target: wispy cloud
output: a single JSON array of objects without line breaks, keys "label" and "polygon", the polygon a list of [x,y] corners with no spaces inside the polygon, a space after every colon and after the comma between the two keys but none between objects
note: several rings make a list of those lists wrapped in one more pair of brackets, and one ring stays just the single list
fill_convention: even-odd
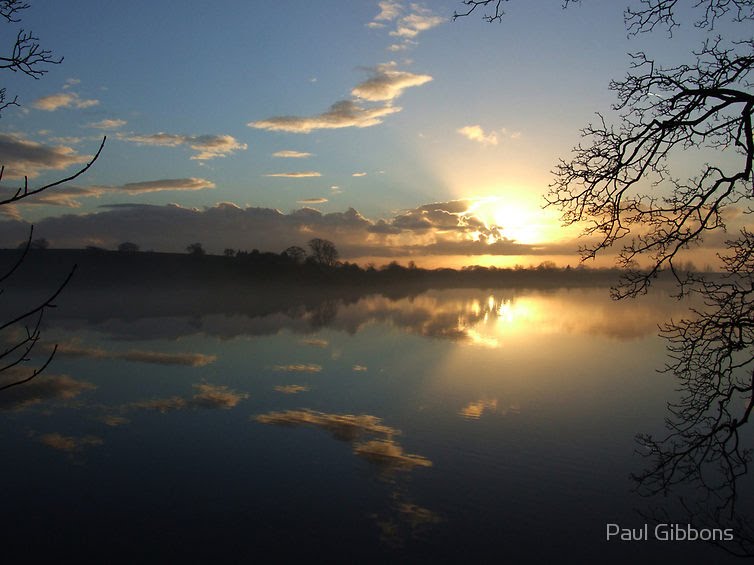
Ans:
[{"label": "wispy cloud", "polygon": [[207,383],[200,383],[192,386],[197,391],[193,396],[189,397],[176,396],[172,397],[143,400],[123,405],[120,409],[124,411],[137,410],[146,410],[164,413],[191,408],[215,409],[228,410],[234,408],[240,402],[248,398],[248,394],[232,390],[223,385],[215,385]]},{"label": "wispy cloud", "polygon": [[365,81],[356,86],[352,91],[353,95],[364,100],[373,101],[391,101],[398,97],[408,88],[425,84],[432,80],[432,76],[396,70],[395,63],[385,63],[369,69],[371,76]]},{"label": "wispy cloud", "polygon": [[163,365],[176,365],[196,367],[202,367],[212,363],[218,358],[214,355],[209,355],[194,353],[173,353],[154,351],[137,350],[119,351],[113,351],[92,347],[85,347],[73,342],[58,344],[57,354],[65,357],[101,359],[115,359],[127,361]]},{"label": "wispy cloud", "polygon": [[396,52],[405,50],[418,44],[417,38],[421,33],[436,27],[447,20],[437,15],[430,10],[416,3],[412,3],[407,7],[396,1],[379,3],[380,13],[366,26],[375,29],[384,28],[389,21],[394,26],[389,35],[398,39],[399,43],[395,43],[389,46],[388,50]]},{"label": "wispy cloud", "polygon": [[302,152],[291,150],[281,150],[273,153],[273,157],[284,158],[307,158],[313,155],[312,153],[306,152]]},{"label": "wispy cloud", "polygon": [[192,191],[215,188],[215,183],[202,178],[190,177],[191,178],[173,179],[162,179],[158,180],[129,183],[115,187],[113,190],[131,193],[131,194],[165,191]]},{"label": "wispy cloud", "polygon": [[482,399],[477,401],[471,402],[458,411],[460,415],[468,419],[478,419],[486,412],[493,412],[497,410],[498,404],[498,399]]},{"label": "wispy cloud", "polygon": [[275,391],[280,392],[284,394],[297,394],[301,392],[305,392],[309,390],[308,386],[292,384],[293,385],[283,385],[275,386],[274,389]]},{"label": "wispy cloud", "polygon": [[379,22],[382,21],[391,21],[397,18],[400,14],[402,10],[402,7],[400,2],[389,0],[383,0],[377,3],[380,11],[375,17],[374,20]]},{"label": "wispy cloud", "polygon": [[296,178],[303,178],[320,177],[321,173],[314,171],[302,171],[300,172],[291,172],[269,173],[264,176],[271,177]]},{"label": "wispy cloud", "polygon": [[121,127],[127,124],[127,120],[117,119],[104,119],[97,122],[94,122],[87,124],[87,127],[91,128],[107,130],[116,129]]},{"label": "wispy cloud", "polygon": [[98,105],[99,101],[95,99],[83,99],[77,94],[73,92],[63,92],[42,97],[32,102],[32,106],[37,109],[47,111],[54,111],[63,108],[73,108],[82,109]]},{"label": "wispy cloud", "polygon": [[303,204],[322,204],[328,202],[327,198],[320,197],[318,198],[308,198],[296,201],[298,202],[296,203]]},{"label": "wispy cloud", "polygon": [[317,364],[290,364],[286,365],[277,365],[273,366],[273,371],[284,372],[300,372],[317,373],[322,371],[322,367]]},{"label": "wispy cloud", "polygon": [[[21,206],[36,206],[41,205],[58,206],[72,208],[79,208],[81,205],[80,199],[84,198],[99,197],[106,191],[98,187],[63,186],[52,190],[48,190],[37,195],[33,198],[27,199],[18,204]],[[9,197],[16,191],[2,186],[0,190],[1,197]]]},{"label": "wispy cloud", "polygon": [[367,173],[365,172],[355,172],[350,176],[355,177],[362,177],[367,176]]},{"label": "wispy cloud", "polygon": [[271,412],[253,417],[259,423],[294,426],[299,425],[320,428],[329,432],[338,439],[349,441],[357,439],[365,434],[378,435],[390,437],[401,433],[394,428],[382,424],[381,419],[375,416],[366,414],[357,415],[345,414],[326,413],[309,410],[290,410],[281,412]]},{"label": "wispy cloud", "polygon": [[486,133],[481,126],[477,124],[477,125],[464,126],[456,131],[468,139],[485,145],[498,145],[498,138],[496,132],[492,132]]},{"label": "wispy cloud", "polygon": [[332,105],[328,111],[318,115],[308,117],[290,116],[279,116],[248,123],[249,127],[259,129],[297,133],[309,133],[316,130],[325,129],[335,129],[352,127],[363,128],[381,124],[384,117],[399,112],[401,108],[390,105],[367,107],[362,106],[351,100],[343,100]]},{"label": "wispy cloud", "polygon": [[231,155],[238,151],[246,150],[248,146],[229,135],[202,135],[194,136],[159,132],[154,134],[142,135],[134,134],[120,135],[119,139],[143,145],[170,147],[187,146],[198,153],[191,157],[192,160],[208,160]]},{"label": "wispy cloud", "polygon": [[[258,423],[288,426],[311,426],[328,432],[337,440],[351,442],[354,454],[374,464],[382,470],[393,471],[407,471],[419,466],[424,467],[432,467],[432,462],[423,456],[405,453],[401,445],[393,439],[402,432],[382,423],[380,418],[367,414],[354,415],[348,414],[325,413],[309,410],[291,410],[282,412],[271,412],[253,417]],[[360,440],[366,436],[365,441]]]},{"label": "wispy cloud", "polygon": [[[106,194],[116,195],[121,194],[133,195],[147,193],[165,191],[194,191],[215,188],[215,184],[205,179],[191,177],[184,179],[165,179],[130,183],[118,186],[95,186],[83,187],[74,185],[57,187],[53,190],[45,191],[37,195],[33,198],[22,201],[19,205],[26,206],[37,206],[41,205],[58,206],[72,208],[78,208],[82,206],[81,199],[88,198],[98,198]],[[11,196],[15,189],[0,186],[0,197],[6,197]]]},{"label": "wispy cloud", "polygon": [[31,141],[16,135],[0,134],[0,163],[5,164],[4,178],[15,179],[24,177],[35,178],[44,170],[63,170],[73,165],[85,163],[89,160],[89,156],[79,154],[72,148],[65,145],[51,146]]},{"label": "wispy cloud", "polygon": [[398,20],[396,29],[389,34],[392,36],[410,39],[414,39],[421,33],[440,25],[446,21],[446,19],[436,15],[430,10],[412,3],[412,12],[402,17]]},{"label": "wispy cloud", "polygon": [[69,453],[80,452],[86,447],[99,446],[104,443],[102,439],[96,436],[91,435],[81,436],[66,436],[56,432],[40,435],[37,440],[44,445],[53,449]]},{"label": "wispy cloud", "polygon": [[[67,375],[42,374],[22,386],[13,387],[6,390],[0,396],[0,410],[21,410],[33,405],[50,400],[71,400],[85,391],[95,389],[95,385],[87,382],[74,379]],[[29,376],[32,368],[25,370],[18,368],[5,369],[0,379],[0,385],[8,384]]]},{"label": "wispy cloud", "polygon": [[391,438],[389,439],[377,439],[354,444],[353,448],[354,454],[367,460],[371,463],[391,471],[407,471],[417,467],[432,467],[432,461],[420,455],[405,453],[401,445]]}]

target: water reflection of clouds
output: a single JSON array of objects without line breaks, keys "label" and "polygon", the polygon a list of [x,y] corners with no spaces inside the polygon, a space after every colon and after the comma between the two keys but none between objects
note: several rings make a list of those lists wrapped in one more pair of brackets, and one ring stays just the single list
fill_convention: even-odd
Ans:
[{"label": "water reflection of clouds", "polygon": [[68,436],[56,432],[39,435],[37,439],[42,444],[53,449],[69,453],[81,452],[84,448],[103,445],[104,441],[100,437],[91,435],[81,436]]},{"label": "water reflection of clouds", "polygon": [[[0,397],[0,410],[21,410],[44,401],[57,400],[70,400],[80,395],[82,392],[96,388],[94,384],[74,379],[67,375],[43,374],[42,374],[21,386],[14,387],[4,390]],[[31,368],[24,370],[16,368],[5,369],[0,376],[0,385],[16,382],[19,378],[27,378]]]},{"label": "water reflection of clouds", "polygon": [[380,541],[392,547],[401,547],[407,537],[414,537],[421,531],[441,520],[435,513],[412,502],[400,488],[401,482],[395,480],[399,474],[403,476],[418,467],[432,467],[432,461],[418,454],[406,453],[395,438],[402,431],[386,425],[378,417],[367,414],[356,415],[319,412],[307,409],[267,412],[252,418],[259,423],[286,426],[310,426],[324,430],[337,440],[350,442],[353,454],[366,461],[378,471],[380,479],[391,488],[389,512],[382,514],[376,513],[371,515],[380,531]]},{"label": "water reflection of clouds", "polygon": [[288,372],[311,373],[317,373],[322,371],[322,366],[317,364],[309,363],[297,363],[299,364],[277,365],[272,367],[274,371],[279,372]]},{"label": "water reflection of clouds", "polygon": [[419,455],[405,453],[400,445],[391,438],[389,439],[376,439],[364,442],[355,443],[353,447],[354,454],[365,459],[379,468],[390,471],[395,470],[410,470],[417,466],[422,467],[432,467],[432,462],[428,459]]},{"label": "water reflection of clouds", "polygon": [[309,338],[301,340],[302,344],[323,349],[328,347],[329,343],[327,340],[315,338]]},{"label": "water reflection of clouds", "polygon": [[258,415],[254,418],[258,423],[288,426],[309,426],[325,430],[338,440],[351,442],[354,454],[384,471],[410,470],[417,466],[428,467],[433,464],[430,460],[420,455],[405,453],[401,445],[393,437],[401,434],[400,430],[383,424],[380,418],[366,414],[359,415],[327,413],[303,409],[274,412]]},{"label": "water reflection of clouds", "polygon": [[198,392],[190,397],[177,396],[162,398],[148,399],[125,404],[120,407],[120,411],[141,410],[157,411],[163,413],[190,408],[221,409],[227,410],[235,407],[241,401],[250,397],[247,393],[235,391],[223,385],[215,385],[207,383],[199,383],[192,386]]},{"label": "water reflection of clouds", "polygon": [[[276,335],[285,330],[300,334],[311,334],[324,327],[353,334],[374,323],[384,323],[410,334],[494,348],[505,344],[506,336],[531,333],[550,334],[562,332],[602,336],[618,340],[633,339],[656,334],[658,324],[669,317],[686,314],[688,304],[671,301],[660,292],[651,293],[641,301],[612,302],[605,288],[588,289],[562,289],[550,291],[513,289],[482,290],[476,289],[429,290],[417,295],[397,299],[377,294],[366,295],[350,302],[343,300],[325,300],[320,304],[301,305],[281,304],[278,311],[260,299],[259,311],[252,305],[243,304],[240,314],[237,303],[228,304],[227,312],[212,311],[202,315],[201,304],[193,304],[184,316],[159,317],[160,311],[145,312],[143,318],[134,315],[89,321],[58,318],[53,322],[63,329],[94,328],[116,339],[126,340],[147,339],[176,339],[189,335],[203,335],[226,339],[242,336]],[[313,336],[299,340],[302,345],[320,348],[330,347],[330,341]],[[86,303],[76,308],[86,317]]]},{"label": "water reflection of clouds", "polygon": [[274,391],[280,392],[284,394],[297,394],[297,393],[309,391],[309,387],[304,385],[291,384],[289,385],[279,385],[274,387]]},{"label": "water reflection of clouds", "polygon": [[306,409],[301,410],[290,410],[278,412],[271,412],[253,417],[256,421],[265,424],[273,424],[287,426],[299,426],[306,425],[322,429],[328,432],[337,439],[345,441],[353,441],[366,434],[380,435],[389,437],[401,433],[397,430],[381,423],[381,419],[375,416],[364,414],[359,415],[324,413]]},{"label": "water reflection of clouds", "polygon": [[520,412],[520,407],[516,404],[511,404],[507,406],[501,406],[497,398],[484,398],[467,404],[459,410],[458,414],[467,419],[474,420],[478,420],[486,413],[495,413],[504,416],[510,413],[516,414]]},{"label": "water reflection of clouds", "polygon": [[109,359],[165,365],[176,365],[196,367],[202,367],[214,362],[218,358],[214,355],[208,355],[196,353],[173,353],[154,351],[137,350],[119,351],[112,351],[97,347],[88,347],[81,345],[79,341],[69,341],[58,344],[56,355],[64,357],[99,359]]}]

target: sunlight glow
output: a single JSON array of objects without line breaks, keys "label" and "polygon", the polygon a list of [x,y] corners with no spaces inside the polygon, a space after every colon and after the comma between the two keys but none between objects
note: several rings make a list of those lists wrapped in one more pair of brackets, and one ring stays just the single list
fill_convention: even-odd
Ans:
[{"label": "sunlight glow", "polygon": [[[493,196],[476,199],[466,212],[475,215],[489,228],[498,227],[503,237],[524,244],[533,244],[544,243],[558,238],[559,225],[547,213],[537,206],[522,199],[506,198]],[[488,243],[493,243],[498,239],[490,236]]]}]

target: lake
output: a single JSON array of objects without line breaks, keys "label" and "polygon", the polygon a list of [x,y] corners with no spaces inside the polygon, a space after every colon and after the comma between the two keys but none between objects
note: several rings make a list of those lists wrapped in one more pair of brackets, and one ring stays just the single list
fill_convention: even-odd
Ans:
[{"label": "lake", "polygon": [[[44,321],[37,366],[56,342],[60,348],[48,369],[29,383],[0,392],[4,534],[7,554],[107,562],[441,562],[691,562],[726,562],[726,552],[703,542],[605,540],[608,525],[653,531],[650,509],[683,510],[672,498],[647,499],[638,495],[629,474],[641,471],[649,462],[637,453],[636,433],[663,434],[666,403],[676,397],[674,377],[657,372],[666,359],[665,343],[657,335],[658,323],[685,315],[689,304],[672,300],[662,288],[634,301],[611,302],[607,288],[530,289],[451,289],[340,296],[335,292],[321,299],[289,290],[279,293],[224,288],[187,291],[122,289],[66,292]],[[739,511],[752,511],[752,481],[746,476],[739,486]]]}]

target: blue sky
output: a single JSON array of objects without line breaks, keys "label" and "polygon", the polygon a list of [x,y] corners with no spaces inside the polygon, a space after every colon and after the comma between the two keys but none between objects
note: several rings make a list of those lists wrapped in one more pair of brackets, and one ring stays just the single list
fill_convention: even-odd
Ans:
[{"label": "blue sky", "polygon": [[[0,157],[6,160],[5,188],[25,172],[35,185],[58,178],[95,151],[103,134],[109,136],[104,152],[91,171],[67,188],[33,205],[15,207],[5,225],[17,230],[23,221],[34,221],[55,246],[114,245],[125,239],[139,242],[143,248],[183,251],[193,230],[213,253],[225,247],[279,250],[314,235],[328,235],[351,257],[420,255],[444,253],[442,243],[495,234],[510,244],[493,253],[500,255],[573,256],[575,231],[559,231],[556,212],[539,210],[554,165],[579,141],[579,129],[613,102],[607,82],[626,73],[629,51],[644,49],[669,63],[685,60],[702,36],[687,23],[670,41],[664,32],[627,39],[620,6],[612,2],[586,2],[563,11],[559,2],[506,2],[506,17],[501,24],[486,24],[477,13],[451,23],[452,12],[462,7],[457,0],[443,0],[424,3],[332,0],[315,3],[143,1],[123,2],[35,0],[21,22],[65,61],[36,81],[19,74],[1,77],[9,92],[18,94],[23,107],[7,109],[0,119]],[[230,203],[242,209],[277,209],[288,231],[259,233],[255,212],[242,220]],[[195,218],[179,238],[158,237],[160,220],[171,221],[177,210]],[[48,151],[40,161],[13,162],[30,144]],[[159,224],[141,228],[133,221],[109,232],[125,215],[149,217]],[[232,225],[235,232],[213,229],[207,211],[215,210],[212,220]],[[460,231],[442,223],[447,217],[465,224]],[[481,255],[483,250],[464,247],[463,254]]]}]

